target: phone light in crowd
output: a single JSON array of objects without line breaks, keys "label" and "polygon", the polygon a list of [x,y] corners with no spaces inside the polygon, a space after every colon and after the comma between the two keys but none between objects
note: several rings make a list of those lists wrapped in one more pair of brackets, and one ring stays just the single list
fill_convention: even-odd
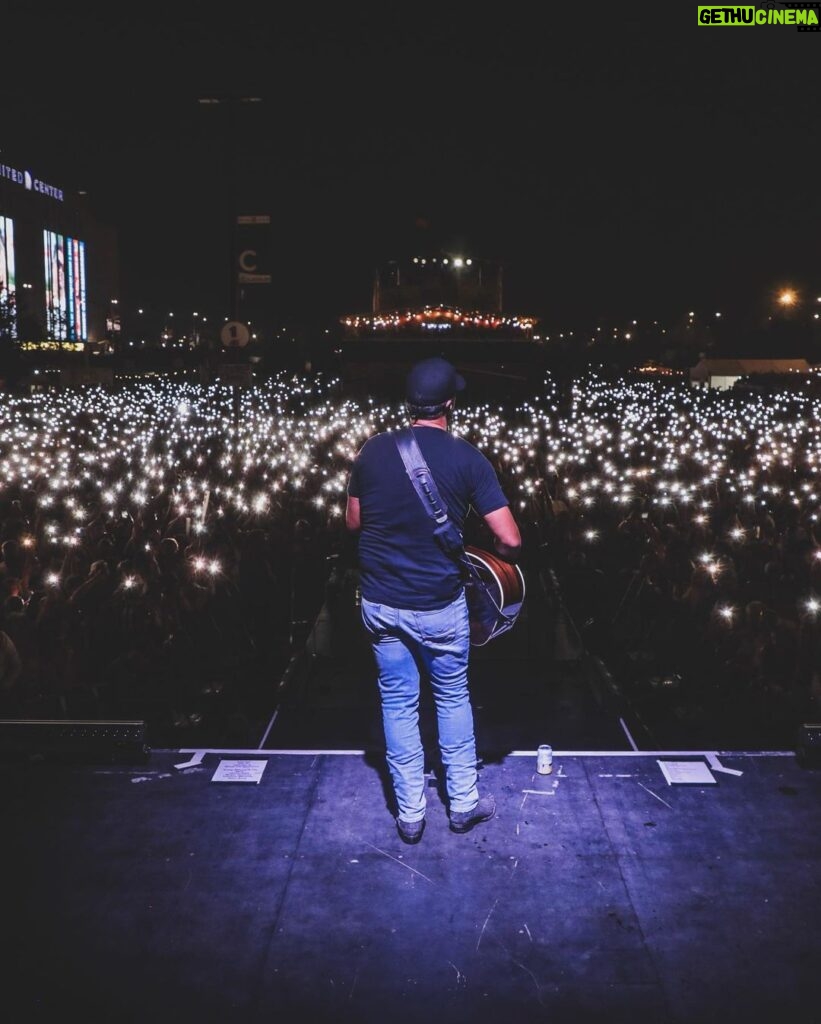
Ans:
[{"label": "phone light in crowd", "polygon": [[806,602],[805,606],[808,613],[813,617],[815,617],[821,609],[821,602],[815,597],[811,597]]},{"label": "phone light in crowd", "polygon": [[731,606],[725,605],[718,608],[718,613],[724,621],[730,624],[734,620],[735,609]]},{"label": "phone light in crowd", "polygon": [[49,586],[54,587],[58,586],[60,582],[60,574],[55,572],[51,572],[46,575],[46,582]]}]

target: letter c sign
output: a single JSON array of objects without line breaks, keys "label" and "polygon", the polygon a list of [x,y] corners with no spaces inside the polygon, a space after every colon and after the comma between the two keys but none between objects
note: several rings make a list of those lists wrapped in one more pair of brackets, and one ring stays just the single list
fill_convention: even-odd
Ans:
[{"label": "letter c sign", "polygon": [[245,249],[239,256],[239,265],[241,270],[248,273],[254,273],[257,269],[256,258],[257,254],[255,250]]}]

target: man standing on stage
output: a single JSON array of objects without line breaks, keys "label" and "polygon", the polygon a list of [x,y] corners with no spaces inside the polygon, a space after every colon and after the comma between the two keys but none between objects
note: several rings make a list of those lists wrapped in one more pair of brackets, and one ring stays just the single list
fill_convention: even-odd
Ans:
[{"label": "man standing on stage", "polygon": [[[469,619],[459,564],[443,550],[433,534],[433,525],[406,472],[392,431],[369,437],[355,458],[348,484],[346,526],[358,539],[362,618],[369,635],[376,662],[388,764],[397,804],[397,829],[403,841],[414,844],[421,839],[425,824],[424,750],[419,727],[420,667],[430,681],[436,710],[439,748],[445,775],[451,831],[464,833],[495,815],[495,802],[491,793],[479,797],[473,715],[468,689]],[[516,562],[521,548],[521,535],[491,463],[476,447],[450,433],[449,424],[457,393],[464,389],[465,381],[448,361],[435,357],[414,364],[406,379],[406,405],[414,434],[453,523],[461,533],[470,506],[490,528],[496,553],[506,561]]]}]

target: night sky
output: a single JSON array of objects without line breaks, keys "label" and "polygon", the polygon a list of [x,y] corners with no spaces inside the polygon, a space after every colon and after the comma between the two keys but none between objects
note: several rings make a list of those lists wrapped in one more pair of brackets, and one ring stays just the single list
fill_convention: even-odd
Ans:
[{"label": "night sky", "polygon": [[[154,25],[113,12],[104,24],[77,14],[4,14],[1,160],[36,169],[56,185],[89,191],[90,201],[120,232],[122,303],[221,314],[227,306],[228,257],[225,239],[231,166],[237,167],[238,212],[272,215],[276,309],[285,319],[318,321],[369,309],[374,265],[425,244],[503,261],[505,312],[537,315],[550,327],[582,325],[604,318],[659,317],[748,307],[789,282],[807,297],[821,295],[821,211],[819,207],[821,33],[798,33],[793,27],[728,29],[696,26],[696,5],[648,5],[500,13],[484,7],[306,7],[295,15],[271,6],[261,18],[237,14],[195,20],[164,12]],[[203,97],[261,97],[262,103],[236,105],[236,126],[230,131],[226,105],[201,106]]]}]

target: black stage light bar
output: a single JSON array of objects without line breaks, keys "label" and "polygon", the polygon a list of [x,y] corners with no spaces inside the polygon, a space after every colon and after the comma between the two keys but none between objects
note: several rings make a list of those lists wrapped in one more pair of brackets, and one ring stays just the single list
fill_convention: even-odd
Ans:
[{"label": "black stage light bar", "polygon": [[127,720],[9,719],[0,721],[0,757],[50,758],[89,761],[145,763],[150,756],[150,748],[146,742],[146,726],[143,720]]}]

